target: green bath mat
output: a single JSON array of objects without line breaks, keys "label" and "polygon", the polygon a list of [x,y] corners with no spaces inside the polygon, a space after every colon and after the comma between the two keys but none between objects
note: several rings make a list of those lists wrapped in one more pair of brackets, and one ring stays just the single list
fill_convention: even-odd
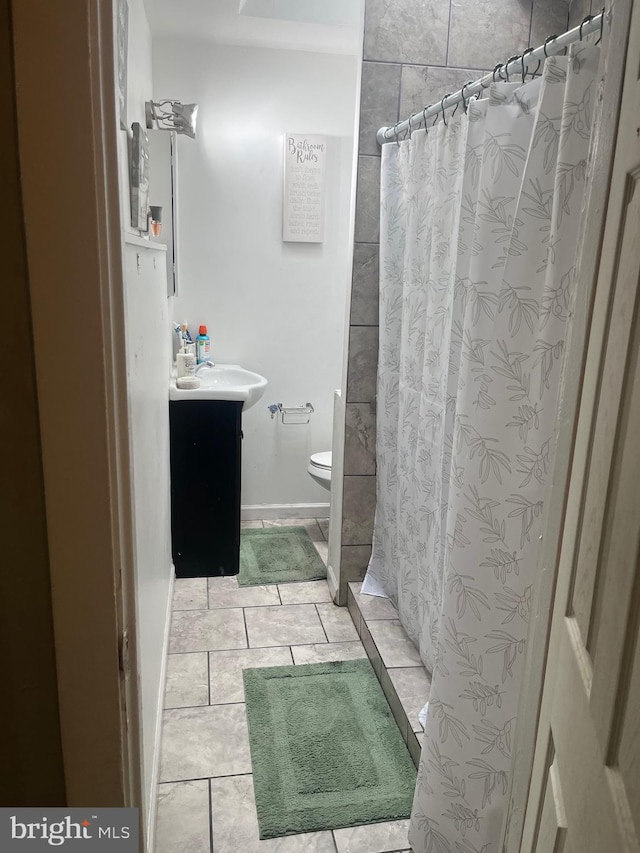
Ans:
[{"label": "green bath mat", "polygon": [[261,529],[249,529],[241,531],[240,546],[240,570],[238,581],[240,586],[271,584],[284,582],[318,580],[326,577],[326,567],[304,527],[273,527]]},{"label": "green bath mat", "polygon": [[261,839],[408,818],[411,810],[416,777],[416,770],[369,661],[355,660],[332,663],[243,670],[256,803]]}]

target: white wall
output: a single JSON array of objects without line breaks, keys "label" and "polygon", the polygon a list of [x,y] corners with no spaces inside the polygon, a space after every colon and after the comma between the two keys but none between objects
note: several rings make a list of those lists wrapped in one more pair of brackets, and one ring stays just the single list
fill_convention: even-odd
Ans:
[{"label": "white wall", "polygon": [[[341,382],[346,293],[351,272],[350,217],[354,130],[359,62],[356,57],[271,49],[217,45],[177,38],[153,40],[153,96],[199,103],[197,140],[179,137],[180,296],[174,300],[173,319],[188,322],[191,330],[206,322],[211,338],[214,361],[239,363],[266,376],[269,383],[263,400],[243,415],[243,505],[328,503],[328,493],[306,473],[310,453],[331,448],[333,392]],[[326,226],[324,244],[282,243],[282,149],[284,132],[328,134]],[[269,417],[267,403],[296,405],[310,401],[316,410],[308,426],[285,426]]]},{"label": "white wall", "polygon": [[126,245],[126,334],[129,401],[129,424],[133,473],[135,525],[137,642],[141,709],[143,760],[142,774],[146,803],[146,818],[148,825],[152,824],[155,812],[156,780],[166,661],[166,637],[169,625],[172,568],[170,538],[168,385],[170,358],[170,339],[166,331],[168,323],[165,256],[155,247],[144,248]]},{"label": "white wall", "polygon": [[[143,815],[148,834],[155,815],[156,766],[164,683],[165,647],[172,573],[170,538],[168,381],[170,366],[170,342],[164,253],[156,249],[125,245],[125,304],[131,453],[133,473],[136,549],[136,628],[143,757],[142,773],[145,799]],[[151,59],[151,36],[141,0],[129,0],[129,25],[127,126],[136,120],[144,125],[144,101],[152,97]],[[136,233],[130,226],[129,165],[130,131],[118,130],[122,226],[126,234]]]}]

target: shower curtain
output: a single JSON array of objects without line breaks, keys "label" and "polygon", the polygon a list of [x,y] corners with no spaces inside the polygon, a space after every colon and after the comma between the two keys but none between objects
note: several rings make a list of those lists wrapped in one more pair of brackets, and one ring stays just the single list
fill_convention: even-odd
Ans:
[{"label": "shower curtain", "polygon": [[552,479],[559,382],[573,290],[581,285],[572,278],[586,171],[599,48],[577,43],[567,56],[547,58],[542,77],[526,83],[493,83],[487,97],[405,141],[382,146],[380,281],[380,344],[378,378],[377,501],[373,551],[364,591],[382,589],[397,605],[401,621],[433,676],[410,831],[410,842],[417,853],[497,853],[508,788],[512,745],[545,486]]}]

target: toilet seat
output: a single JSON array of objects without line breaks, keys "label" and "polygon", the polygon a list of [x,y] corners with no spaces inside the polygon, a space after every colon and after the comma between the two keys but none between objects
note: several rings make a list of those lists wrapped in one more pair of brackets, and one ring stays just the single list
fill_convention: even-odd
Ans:
[{"label": "toilet seat", "polygon": [[310,457],[307,471],[316,482],[324,488],[330,490],[331,485],[332,467],[332,455],[331,451],[313,453]]},{"label": "toilet seat", "polygon": [[310,458],[310,463],[311,465],[320,469],[330,471],[332,466],[332,454],[331,450],[326,452],[320,452],[312,454]]}]

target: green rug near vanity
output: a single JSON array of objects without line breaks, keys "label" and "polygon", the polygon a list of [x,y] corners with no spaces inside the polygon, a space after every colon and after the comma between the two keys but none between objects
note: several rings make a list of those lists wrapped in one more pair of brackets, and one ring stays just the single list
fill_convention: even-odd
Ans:
[{"label": "green rug near vanity", "polygon": [[416,777],[416,770],[369,660],[354,660],[330,663],[243,670],[256,803],[261,839],[409,818],[411,810]]},{"label": "green rug near vanity", "polygon": [[315,580],[326,578],[326,567],[304,527],[293,526],[242,530],[240,541],[240,572],[237,580],[241,587],[246,586]]}]

